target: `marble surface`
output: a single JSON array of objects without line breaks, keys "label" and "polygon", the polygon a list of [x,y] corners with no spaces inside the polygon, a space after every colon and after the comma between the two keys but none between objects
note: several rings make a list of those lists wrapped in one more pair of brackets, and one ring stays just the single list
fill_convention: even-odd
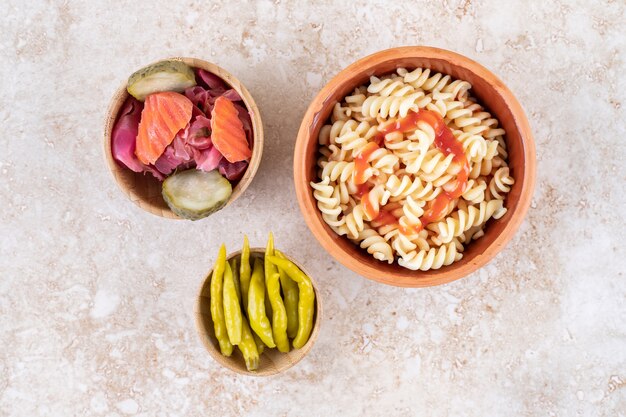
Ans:
[{"label": "marble surface", "polygon": [[[625,51],[624,1],[487,1],[302,2],[84,1],[0,1],[0,202],[0,416],[198,416],[202,415],[295,416],[626,416],[626,233]],[[531,210],[516,237],[491,264],[465,279],[437,288],[409,290],[383,286],[363,279],[334,262],[309,233],[297,206],[292,179],[292,151],[300,120],[310,100],[327,80],[354,60],[384,48],[411,44],[431,45],[455,50],[485,64],[508,84],[527,111],[537,142],[538,179]],[[252,92],[262,112],[267,137],[262,165],[251,187],[231,208],[198,223],[166,220],[142,212],[123,196],[106,170],[101,148],[104,113],[111,95],[125,77],[145,63],[175,55],[200,57],[217,63],[237,75]],[[258,246],[272,229],[279,248],[301,260],[318,280],[326,312],[317,344],[305,360],[280,376],[264,379],[240,377],[218,366],[202,347],[193,327],[193,298],[222,241],[236,250],[245,231]]]}]

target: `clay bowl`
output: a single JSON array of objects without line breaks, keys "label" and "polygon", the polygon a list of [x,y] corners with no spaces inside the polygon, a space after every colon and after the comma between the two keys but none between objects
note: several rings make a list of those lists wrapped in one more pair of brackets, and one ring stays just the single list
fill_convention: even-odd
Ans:
[{"label": "clay bowl", "polygon": [[[260,358],[259,368],[253,372],[247,370],[243,356],[235,346],[231,357],[226,357],[221,354],[218,342],[215,337],[213,323],[210,312],[210,288],[212,269],[208,274],[201,286],[195,305],[195,319],[196,329],[204,346],[217,363],[239,374],[253,376],[271,376],[282,372],[292,367],[306,356],[312,348],[318,336],[322,315],[322,306],[319,296],[319,292],[315,282],[309,273],[291,257],[284,255],[290,260],[296,264],[302,271],[310,277],[315,291],[315,312],[312,331],[308,341],[301,349],[293,349],[287,353],[279,352],[276,348],[270,349],[266,347]],[[258,257],[263,259],[265,248],[251,248],[251,258]],[[228,255],[227,260],[241,256],[241,250]]]},{"label": "clay bowl", "polygon": [[[486,264],[509,242],[520,225],[530,204],[535,181],[535,147],[529,124],[521,106],[512,93],[500,79],[478,63],[454,52],[430,47],[400,47],[379,52],[364,58],[347,67],[336,76],[322,89],[309,106],[299,130],[294,155],[294,178],[297,197],[301,211],[308,226],[314,235],[327,252],[348,268],[365,277],[386,284],[405,287],[424,287],[438,285],[450,282],[470,274]],[[472,93],[498,120],[507,133],[506,138],[509,154],[508,160],[515,183],[504,202],[508,211],[500,220],[489,220],[483,237],[467,245],[462,260],[440,269],[423,272],[405,269],[394,262],[390,265],[376,260],[344,237],[338,236],[325,224],[318,209],[309,182],[316,179],[317,140],[320,129],[328,120],[334,105],[355,88],[368,82],[371,75],[384,75],[400,67],[411,68],[423,67],[469,81],[473,86]]]},{"label": "clay bowl", "polygon": [[[171,219],[181,219],[172,212],[163,199],[161,193],[161,183],[150,174],[136,173],[116,162],[113,158],[111,152],[111,134],[119,112],[123,104],[128,97],[126,80],[116,92],[111,101],[106,115],[104,135],[104,153],[107,165],[117,184],[122,191],[131,201],[144,210],[155,215]],[[256,104],[249,92],[237,78],[222,68],[209,62],[194,58],[177,58],[168,58],[182,61],[191,67],[204,69],[218,76],[227,84],[238,92],[242,98],[251,116],[253,131],[252,155],[249,166],[243,176],[234,188],[227,205],[231,204],[244,192],[251,182],[261,162],[263,146],[263,128],[259,111]]]}]

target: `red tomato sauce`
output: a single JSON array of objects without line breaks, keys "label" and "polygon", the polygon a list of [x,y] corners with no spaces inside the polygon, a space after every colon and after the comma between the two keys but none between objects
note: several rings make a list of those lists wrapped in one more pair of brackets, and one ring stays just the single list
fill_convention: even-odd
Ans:
[{"label": "red tomato sauce", "polygon": [[379,214],[372,221],[379,225],[379,227],[384,226],[397,224],[398,220],[391,212],[385,210],[381,210]]},{"label": "red tomato sauce", "polygon": [[355,159],[355,165],[354,180],[357,185],[363,184],[367,181],[366,172],[370,165],[368,160],[372,153],[379,149],[379,146],[374,142],[370,142],[364,146]]}]

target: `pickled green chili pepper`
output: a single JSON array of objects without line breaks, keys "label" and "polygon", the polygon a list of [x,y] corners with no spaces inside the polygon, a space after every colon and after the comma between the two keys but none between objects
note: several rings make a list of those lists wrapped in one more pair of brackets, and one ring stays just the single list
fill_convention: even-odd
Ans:
[{"label": "pickled green chili pepper", "polygon": [[299,290],[298,317],[299,324],[297,334],[293,341],[294,348],[300,348],[304,346],[308,340],[311,332],[315,308],[314,307],[315,293],[310,278],[305,274],[292,262],[286,259],[281,259],[275,256],[270,256],[266,258],[276,266],[284,270],[291,279],[297,282]]},{"label": "pickled green chili pepper", "polygon": [[[298,301],[299,297],[298,292],[298,286],[296,282],[292,280],[282,268],[278,268],[279,270],[281,286],[283,294],[285,308],[287,316],[287,333],[289,338],[293,338],[296,336],[298,328]],[[288,259],[279,250],[275,250],[276,256],[282,259]]]},{"label": "pickled green chili pepper", "polygon": [[250,259],[250,252],[248,238],[244,234],[244,242],[242,251],[240,259],[240,277],[241,297],[243,304],[244,310],[247,311],[248,301],[248,292],[250,281],[251,274]]},{"label": "pickled green chili pepper", "polygon": [[273,313],[271,304],[267,290],[267,285],[265,285],[265,292],[264,301],[266,314],[271,326],[271,324],[273,317]]},{"label": "pickled green chili pepper", "polygon": [[271,324],[266,314],[265,307],[265,285],[263,273],[263,267],[262,263],[259,259],[255,259],[248,294],[248,316],[250,321],[250,325],[254,331],[261,339],[265,345],[271,348],[276,346],[273,339]]},{"label": "pickled green chili pepper", "polygon": [[238,258],[235,257],[230,260],[230,264],[233,277],[234,284],[236,292],[238,296],[238,299],[241,303],[241,294],[240,279],[239,275]]},{"label": "pickled green chili pepper", "polygon": [[233,274],[230,263],[226,262],[224,275],[223,294],[224,318],[228,337],[232,345],[237,345],[241,342],[242,332],[242,316],[241,307],[239,302],[239,298],[234,281]]},{"label": "pickled green chili pepper", "polygon": [[290,349],[289,340],[286,333],[287,327],[287,317],[284,305],[281,297],[280,288],[280,277],[278,272],[273,272],[271,277],[266,279],[267,290],[272,307],[273,313],[272,327],[274,340],[280,352],[288,353]]},{"label": "pickled green chili pepper", "polygon": [[265,286],[266,290],[265,303],[266,311],[267,315],[271,322],[273,321],[273,310],[268,291],[268,287],[267,283],[270,278],[273,274],[277,272],[277,268],[270,262],[267,261],[267,256],[274,256],[274,244],[273,235],[270,231],[266,248],[265,255],[264,269],[265,279]]},{"label": "pickled green chili pepper", "polygon": [[260,356],[263,352],[265,347],[265,345],[258,335],[256,333],[252,332],[257,348],[258,353]]},{"label": "pickled green chili pepper", "polygon": [[259,352],[257,348],[257,344],[252,332],[247,321],[245,317],[243,317],[242,322],[242,333],[241,342],[238,346],[244,358],[248,371],[253,371],[257,369],[259,365]]},{"label": "pickled green chili pepper", "polygon": [[233,348],[227,333],[224,315],[223,300],[223,283],[224,273],[226,266],[226,250],[225,245],[221,245],[217,260],[213,270],[210,287],[210,309],[213,322],[215,335],[219,343],[221,353],[226,356],[231,356]]}]

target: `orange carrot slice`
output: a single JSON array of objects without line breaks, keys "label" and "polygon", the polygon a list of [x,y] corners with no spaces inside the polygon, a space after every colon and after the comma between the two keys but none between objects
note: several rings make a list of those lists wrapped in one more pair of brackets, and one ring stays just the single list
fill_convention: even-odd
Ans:
[{"label": "orange carrot slice", "polygon": [[163,153],[165,149],[173,140],[177,133],[187,125],[191,119],[193,104],[188,98],[181,94],[174,92],[161,92],[151,94],[146,98],[138,129],[135,154],[143,164],[154,164]]},{"label": "orange carrot slice", "polygon": [[211,115],[211,130],[212,128],[211,140],[213,144],[217,149],[228,161],[232,163],[249,159],[252,153],[248,145],[242,123],[238,116],[238,111],[232,101],[220,95],[216,100]]}]

